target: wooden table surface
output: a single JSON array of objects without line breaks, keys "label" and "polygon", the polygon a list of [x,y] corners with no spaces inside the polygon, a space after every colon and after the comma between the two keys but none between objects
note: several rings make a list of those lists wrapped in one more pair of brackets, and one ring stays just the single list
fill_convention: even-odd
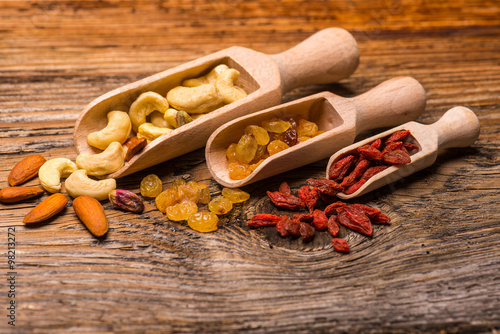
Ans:
[{"label": "wooden table surface", "polygon": [[[295,192],[310,177],[322,177],[326,164],[325,160],[243,187],[252,197],[221,219],[219,231],[202,235],[182,224],[169,222],[148,199],[142,216],[115,210],[109,202],[103,202],[111,227],[105,240],[94,239],[74,214],[70,201],[63,213],[36,228],[23,227],[22,218],[47,195],[12,205],[0,204],[1,252],[0,333],[130,333],[134,332],[213,333],[239,332],[256,333],[324,333],[328,332],[421,333],[498,333],[500,329],[500,212],[499,208],[500,82],[500,6],[496,0],[421,1],[380,0],[184,1],[56,1],[0,1],[0,188],[6,187],[9,170],[26,155],[39,154],[47,158],[64,157],[76,159],[72,133],[77,116],[86,105],[106,91],[236,44],[269,54],[282,52],[321,29],[340,26],[355,35],[362,56],[356,73],[337,84],[302,87],[284,95],[284,102],[325,90],[344,96],[355,96],[394,76],[412,76],[421,82],[427,93],[427,107],[419,122],[433,123],[449,108],[462,104],[476,112],[481,124],[480,138],[472,147],[443,151],[433,166],[355,200],[381,209],[393,219],[389,226],[376,226],[373,238],[342,230],[352,249],[346,256],[332,250],[330,238],[322,232],[310,243],[279,237],[273,228],[249,229],[247,219],[258,212],[278,212],[266,196],[266,190],[276,190],[281,182],[288,181]],[[177,178],[206,182],[215,197],[222,188],[211,178],[201,149],[118,180],[118,187],[138,192],[140,180],[150,172],[159,175],[166,187]],[[15,297],[10,297],[7,250],[8,227],[15,227]],[[15,300],[15,328],[8,324],[10,301]],[[39,185],[37,177],[27,185]]]}]

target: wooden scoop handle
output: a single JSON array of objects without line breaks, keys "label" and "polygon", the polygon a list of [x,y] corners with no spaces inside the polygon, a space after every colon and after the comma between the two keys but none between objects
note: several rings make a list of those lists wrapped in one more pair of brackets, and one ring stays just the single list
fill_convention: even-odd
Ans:
[{"label": "wooden scoop handle", "polygon": [[458,106],[449,110],[436,122],[430,125],[438,134],[438,148],[439,150],[452,147],[466,147],[471,145],[479,138],[480,129],[479,120],[473,111],[465,107]]},{"label": "wooden scoop handle", "polygon": [[418,81],[410,77],[396,77],[382,83],[365,93],[354,98],[349,99],[355,104],[357,113],[356,124],[356,131],[359,133],[365,130],[386,127],[393,127],[416,119],[424,112],[426,103],[426,94],[424,89]]},{"label": "wooden scoop handle", "polygon": [[356,69],[359,63],[359,52],[356,41],[352,35],[344,29],[338,28],[327,28],[316,33],[289,50],[271,56],[277,63],[280,69],[282,93],[285,93],[297,87],[306,85],[332,83],[350,76]]}]

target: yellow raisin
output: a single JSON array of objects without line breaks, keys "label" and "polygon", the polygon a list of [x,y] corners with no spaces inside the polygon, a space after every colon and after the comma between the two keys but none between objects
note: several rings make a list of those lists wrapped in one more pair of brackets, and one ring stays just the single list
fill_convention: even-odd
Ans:
[{"label": "yellow raisin", "polygon": [[190,201],[195,203],[196,204],[198,202],[197,191],[192,185],[186,184],[182,184],[184,185],[179,185],[177,189],[179,197],[180,202]]},{"label": "yellow raisin", "polygon": [[223,215],[227,213],[232,210],[233,205],[231,201],[226,198],[222,196],[217,196],[208,203],[208,207],[210,211],[218,215]]},{"label": "yellow raisin", "polygon": [[271,156],[284,150],[290,147],[284,142],[280,140],[273,140],[272,143],[271,141],[267,147],[267,149],[268,151]]},{"label": "yellow raisin", "polygon": [[244,191],[237,188],[223,188],[222,191],[222,195],[233,203],[240,203],[245,201],[249,199],[250,198],[250,194]]},{"label": "yellow raisin", "polygon": [[176,180],[175,180],[170,184],[170,188],[176,189],[181,185],[187,184],[185,183],[187,182],[183,179],[178,179]]},{"label": "yellow raisin", "polygon": [[305,136],[313,137],[318,131],[318,127],[315,123],[308,121],[302,118],[298,120],[297,133],[298,137]]},{"label": "yellow raisin", "polygon": [[143,178],[140,185],[140,191],[142,195],[142,196],[147,197],[153,198],[157,196],[162,192],[163,188],[161,179],[158,176],[154,174],[150,174]]},{"label": "yellow raisin", "polygon": [[258,145],[266,145],[269,143],[270,139],[269,134],[266,129],[263,128],[255,125],[250,125],[245,128],[245,133],[254,135]]},{"label": "yellow raisin", "polygon": [[253,160],[249,163],[251,164],[255,163],[261,160],[265,159],[269,156],[266,145],[259,145],[256,153]]},{"label": "yellow raisin", "polygon": [[173,221],[178,221],[187,220],[190,216],[198,211],[198,207],[197,206],[194,202],[186,201],[185,201],[166,208],[166,214],[168,218],[169,219]]},{"label": "yellow raisin", "polygon": [[257,142],[254,136],[250,134],[244,134],[240,139],[236,147],[235,152],[236,157],[238,161],[244,163],[248,163],[253,160],[258,148]]},{"label": "yellow raisin", "polygon": [[199,202],[203,204],[208,204],[211,199],[210,190],[207,188],[202,188],[197,191],[197,197]]},{"label": "yellow raisin", "polygon": [[263,162],[264,162],[265,159],[263,159],[259,160],[259,161],[255,163],[250,165],[249,167],[252,172]]},{"label": "yellow raisin", "polygon": [[166,208],[173,205],[177,204],[179,199],[177,190],[172,188],[168,188],[157,196],[155,199],[156,207],[157,205],[158,210],[164,213],[166,212]]},{"label": "yellow raisin", "polygon": [[311,139],[311,137],[306,136],[302,136],[297,138],[297,143],[300,143],[305,141]]},{"label": "yellow raisin", "polygon": [[211,212],[204,211],[202,212],[198,212],[193,214],[188,217],[188,226],[194,230],[201,232],[212,232],[218,230],[218,223],[219,219],[217,215]]},{"label": "yellow raisin", "polygon": [[232,163],[228,164],[229,177],[234,180],[240,180],[245,178],[252,173],[252,170],[248,164],[245,164],[237,162],[236,163]]},{"label": "yellow raisin", "polygon": [[264,129],[270,132],[276,133],[280,133],[284,132],[290,128],[291,124],[288,122],[278,118],[273,118],[273,119],[262,121],[261,124]]},{"label": "yellow raisin", "polygon": [[228,162],[228,163],[237,162],[238,160],[236,157],[236,149],[237,145],[236,143],[231,143],[226,151],[226,155]]}]

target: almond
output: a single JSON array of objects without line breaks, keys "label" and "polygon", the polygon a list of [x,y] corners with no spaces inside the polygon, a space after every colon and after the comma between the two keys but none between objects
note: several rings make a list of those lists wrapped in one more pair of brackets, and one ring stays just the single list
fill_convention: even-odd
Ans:
[{"label": "almond", "polygon": [[33,178],[37,175],[40,168],[46,161],[46,159],[39,155],[32,155],[27,157],[22,160],[13,168],[9,174],[8,178],[8,182],[11,186],[15,186],[23,183]]},{"label": "almond", "polygon": [[128,139],[123,145],[126,150],[125,161],[127,162],[147,145],[147,140],[144,138],[140,138],[136,136]]},{"label": "almond", "polygon": [[13,203],[17,202],[37,196],[43,193],[43,189],[36,187],[8,187],[0,190],[0,202],[5,203]]},{"label": "almond", "polygon": [[68,202],[68,199],[62,193],[57,193],[50,196],[41,202],[26,215],[23,221],[23,223],[27,224],[38,223],[46,220],[54,216],[63,210]]},{"label": "almond", "polygon": [[73,200],[73,207],[77,215],[91,233],[96,237],[100,237],[106,234],[108,230],[108,222],[103,208],[99,201],[87,195],[83,195],[78,197]]}]

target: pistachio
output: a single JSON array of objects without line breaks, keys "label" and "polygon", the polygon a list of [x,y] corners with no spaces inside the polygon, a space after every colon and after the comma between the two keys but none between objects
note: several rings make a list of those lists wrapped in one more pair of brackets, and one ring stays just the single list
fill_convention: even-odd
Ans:
[{"label": "pistachio", "polygon": [[144,209],[144,203],[141,197],[134,193],[130,191],[121,189],[111,191],[108,195],[110,202],[120,209],[136,213],[141,213]]}]

